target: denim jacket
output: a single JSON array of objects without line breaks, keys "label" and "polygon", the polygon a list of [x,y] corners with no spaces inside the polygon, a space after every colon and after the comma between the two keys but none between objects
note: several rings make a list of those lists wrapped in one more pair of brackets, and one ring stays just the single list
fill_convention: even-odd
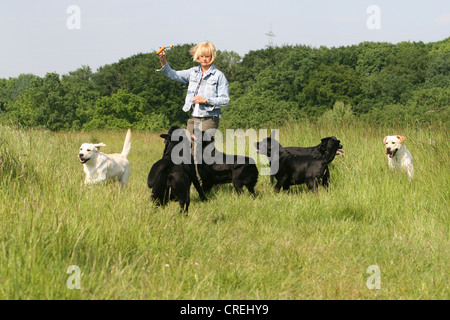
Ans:
[{"label": "denim jacket", "polygon": [[[185,103],[183,107],[183,111],[188,112],[191,108],[193,109],[192,116],[197,117],[220,117],[221,113],[221,108],[227,106],[229,102],[229,87],[228,82],[224,74],[220,71],[212,64],[209,70],[204,75],[202,80],[202,75],[201,66],[194,67],[188,70],[174,71],[167,62],[162,68],[157,70],[157,71],[162,73],[165,77],[188,85],[187,94],[185,99]],[[193,101],[194,96],[200,96],[207,99],[207,104],[195,104]]]}]

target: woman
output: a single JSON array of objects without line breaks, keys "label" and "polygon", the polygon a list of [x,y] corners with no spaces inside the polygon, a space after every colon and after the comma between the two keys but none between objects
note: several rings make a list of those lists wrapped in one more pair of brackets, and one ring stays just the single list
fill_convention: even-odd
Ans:
[{"label": "woman", "polygon": [[192,135],[194,132],[194,127],[198,127],[200,130],[217,129],[219,125],[219,120],[221,116],[221,109],[229,104],[229,86],[225,75],[214,66],[214,61],[216,57],[216,50],[214,46],[211,42],[205,41],[193,47],[190,51],[194,61],[199,62],[200,65],[187,70],[177,71],[173,70],[167,62],[166,54],[163,50],[159,55],[162,68],[158,70],[165,76],[171,79],[188,85],[187,93],[184,106],[183,111],[187,112],[191,111],[191,116],[187,124],[187,129]]}]

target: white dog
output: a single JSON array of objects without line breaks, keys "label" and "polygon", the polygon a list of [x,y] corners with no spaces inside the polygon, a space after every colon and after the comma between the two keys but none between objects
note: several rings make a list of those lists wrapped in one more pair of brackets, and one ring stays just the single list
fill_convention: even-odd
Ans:
[{"label": "white dog", "polygon": [[123,187],[130,174],[130,166],[127,157],[130,151],[131,145],[131,130],[128,129],[126,136],[122,153],[118,154],[106,154],[99,152],[100,147],[106,147],[104,143],[93,144],[89,143],[83,143],[80,148],[78,156],[80,161],[84,168],[84,171],[86,175],[84,183],[87,184],[93,184],[107,181],[108,179],[120,181],[122,187]]},{"label": "white dog", "polygon": [[414,175],[413,160],[412,156],[403,143],[407,139],[403,136],[396,135],[398,136],[386,136],[384,139],[385,150],[388,157],[388,164],[390,169],[395,170],[400,169],[406,171],[408,174],[410,183]]}]

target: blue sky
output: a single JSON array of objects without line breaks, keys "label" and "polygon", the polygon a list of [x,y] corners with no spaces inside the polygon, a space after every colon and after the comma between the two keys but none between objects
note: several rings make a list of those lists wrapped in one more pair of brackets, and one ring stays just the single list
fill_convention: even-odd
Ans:
[{"label": "blue sky", "polygon": [[[265,48],[269,42],[268,32],[271,24],[274,35],[273,43],[277,45],[344,46],[368,41],[397,43],[403,41],[435,42],[450,37],[450,0],[409,1],[403,0],[340,0],[220,0],[216,1],[132,0],[0,0],[0,78],[16,77],[22,73],[32,73],[42,77],[48,72],[56,72],[62,75],[86,65],[90,66],[94,71],[99,67],[141,52],[152,52],[162,45],[196,43],[206,40],[212,41],[219,50],[235,51],[242,56],[250,51]],[[366,11],[371,4],[379,7],[379,19],[382,29],[368,29],[367,21],[372,15]],[[67,7],[76,5],[80,10],[77,20],[72,20],[72,12],[67,13]],[[67,20],[79,22],[79,29],[68,29]]]}]

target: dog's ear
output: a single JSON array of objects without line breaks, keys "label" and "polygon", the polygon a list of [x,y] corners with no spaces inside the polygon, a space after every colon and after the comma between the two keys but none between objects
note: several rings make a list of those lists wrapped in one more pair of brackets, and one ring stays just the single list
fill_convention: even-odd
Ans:
[{"label": "dog's ear", "polygon": [[326,144],[327,139],[325,138],[323,139],[322,139],[320,144],[319,147],[319,152],[323,154],[325,154],[325,153],[327,150],[327,142]]},{"label": "dog's ear", "polygon": [[178,126],[171,126],[168,132],[169,135],[173,133],[175,131],[181,128]]},{"label": "dog's ear", "polygon": [[383,144],[386,144],[386,139],[387,141],[388,136],[386,136],[383,141]]},{"label": "dog's ear", "polygon": [[95,146],[99,151],[100,147],[106,147],[106,144],[102,143],[97,143],[99,144],[94,144],[94,148]]},{"label": "dog's ear", "polygon": [[160,137],[164,139],[169,139],[170,137],[170,135],[168,134],[161,134]]},{"label": "dog's ear", "polygon": [[398,139],[403,143],[406,139],[406,137],[402,136],[397,136]]}]

